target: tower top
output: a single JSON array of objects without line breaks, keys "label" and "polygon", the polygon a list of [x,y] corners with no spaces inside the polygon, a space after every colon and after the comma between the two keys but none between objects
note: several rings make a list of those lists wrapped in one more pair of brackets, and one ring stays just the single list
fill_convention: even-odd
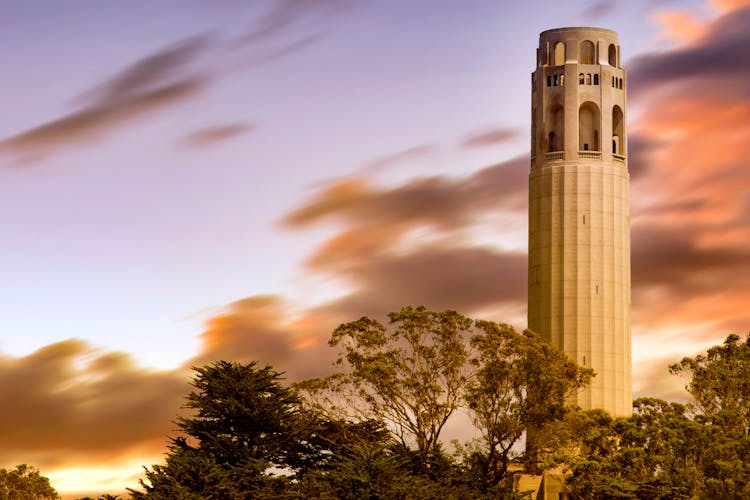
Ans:
[{"label": "tower top", "polygon": [[545,38],[551,34],[555,33],[574,32],[599,32],[608,36],[612,36],[617,38],[617,34],[615,31],[608,29],[596,27],[562,27],[560,28],[555,28],[546,30],[540,33],[540,39]]},{"label": "tower top", "polygon": [[612,30],[595,27],[562,27],[542,31],[539,36],[539,46],[537,52],[537,66],[558,66],[569,63],[588,64],[604,64],[620,68],[620,60],[618,34]]}]

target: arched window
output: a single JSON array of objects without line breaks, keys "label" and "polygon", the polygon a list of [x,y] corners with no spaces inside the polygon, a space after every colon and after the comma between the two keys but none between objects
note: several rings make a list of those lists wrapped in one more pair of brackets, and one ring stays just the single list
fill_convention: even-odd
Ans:
[{"label": "arched window", "polygon": [[584,75],[585,74],[581,73],[579,75],[579,84],[584,84]]},{"label": "arched window", "polygon": [[579,64],[595,64],[595,49],[594,44],[590,41],[586,40],[581,43],[580,47]]},{"label": "arched window", "polygon": [[617,50],[615,45],[614,44],[610,44],[608,50],[608,61],[610,66],[617,67]]},{"label": "arched window", "polygon": [[613,76],[612,78],[611,85],[613,88],[616,87],[615,77]]},{"label": "arched window", "polygon": [[591,85],[592,81],[591,76],[591,74],[587,74],[586,77],[586,83],[587,85]]},{"label": "arched window", "polygon": [[559,75],[554,75],[554,80],[553,84],[554,86],[558,86],[559,79]]},{"label": "arched window", "polygon": [[546,77],[547,87],[549,87],[551,86],[551,75],[549,75]]},{"label": "arched window", "polygon": [[613,154],[623,155],[624,147],[623,141],[624,139],[623,129],[624,125],[623,112],[619,106],[615,105],[612,112],[612,150]]},{"label": "arched window", "polygon": [[599,85],[599,76],[598,74],[594,74],[593,77],[593,84],[595,85]]},{"label": "arched window", "polygon": [[562,151],[564,146],[564,112],[563,107],[558,104],[550,108],[547,120],[547,136],[548,140],[547,149],[548,152]]},{"label": "arched window", "polygon": [[597,105],[592,102],[584,102],[579,109],[579,151],[599,151],[599,109]]},{"label": "arched window", "polygon": [[564,83],[565,75],[560,75],[560,86],[564,86]]},{"label": "arched window", "polygon": [[554,65],[556,66],[565,65],[565,46],[563,42],[557,42],[554,47]]}]

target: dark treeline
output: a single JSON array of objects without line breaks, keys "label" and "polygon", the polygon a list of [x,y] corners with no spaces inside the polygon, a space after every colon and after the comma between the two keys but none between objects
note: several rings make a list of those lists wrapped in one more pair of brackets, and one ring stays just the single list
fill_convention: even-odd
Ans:
[{"label": "dark treeline", "polygon": [[[564,406],[565,396],[587,384],[595,373],[572,362],[556,349],[529,331],[518,333],[509,325],[473,320],[452,311],[433,312],[421,307],[407,307],[389,315],[388,326],[366,317],[337,327],[329,343],[340,355],[333,375],[288,386],[272,367],[223,361],[196,368],[186,406],[190,413],[176,421],[180,434],[172,439],[164,463],[147,467],[139,488],[128,491],[134,500],[215,499],[425,499],[530,498],[512,488],[513,473],[564,472],[570,499],[649,499],[750,498],[750,339],[732,335],[706,353],[670,366],[672,374],[685,376],[692,400],[688,405],[644,397],[635,401],[632,418],[614,418],[601,410],[582,411]],[[449,418],[459,413],[468,417],[476,429],[474,439],[446,447],[440,437]],[[535,429],[532,446],[523,447],[527,428]]]}]

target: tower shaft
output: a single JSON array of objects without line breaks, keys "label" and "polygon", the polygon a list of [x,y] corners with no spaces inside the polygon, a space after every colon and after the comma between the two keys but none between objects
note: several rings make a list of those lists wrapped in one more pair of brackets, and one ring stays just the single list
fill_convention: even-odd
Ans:
[{"label": "tower shaft", "polygon": [[536,69],[532,75],[532,135],[529,204],[529,252],[528,327],[545,337],[580,365],[593,368],[596,374],[590,386],[578,392],[570,402],[586,409],[601,408],[616,416],[631,414],[632,403],[630,307],[629,177],[627,168],[625,124],[625,73],[620,67],[620,53],[616,32],[595,28],[562,28],[543,32],[540,37]]}]

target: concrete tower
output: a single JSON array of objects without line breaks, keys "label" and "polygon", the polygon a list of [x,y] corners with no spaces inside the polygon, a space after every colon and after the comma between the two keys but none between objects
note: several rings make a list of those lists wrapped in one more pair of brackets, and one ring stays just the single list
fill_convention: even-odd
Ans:
[{"label": "concrete tower", "polygon": [[601,408],[616,416],[630,415],[632,402],[630,310],[629,176],[627,167],[625,123],[626,109],[626,75],[620,65],[621,57],[617,34],[610,30],[580,27],[552,29],[541,33],[535,70],[532,75],[532,127],[529,214],[528,327],[549,340],[579,364],[595,369],[596,375],[590,387],[579,392],[571,401],[584,409]]}]

